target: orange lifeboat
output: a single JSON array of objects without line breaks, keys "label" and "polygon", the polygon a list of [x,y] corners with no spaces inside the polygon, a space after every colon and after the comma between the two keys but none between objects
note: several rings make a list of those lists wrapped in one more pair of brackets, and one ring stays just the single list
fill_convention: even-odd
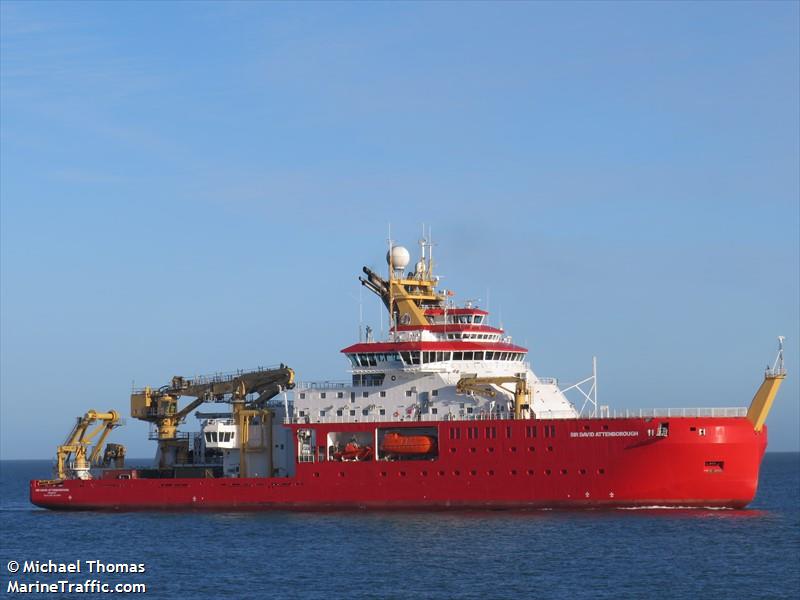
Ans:
[{"label": "orange lifeboat", "polygon": [[423,435],[404,435],[394,432],[390,432],[385,435],[380,447],[381,452],[386,453],[400,455],[415,455],[428,454],[434,451],[436,447],[436,442],[434,437]]},{"label": "orange lifeboat", "polygon": [[373,456],[373,448],[370,446],[360,446],[355,442],[348,442],[345,446],[343,451],[337,452],[333,454],[334,460],[355,461],[371,460]]}]

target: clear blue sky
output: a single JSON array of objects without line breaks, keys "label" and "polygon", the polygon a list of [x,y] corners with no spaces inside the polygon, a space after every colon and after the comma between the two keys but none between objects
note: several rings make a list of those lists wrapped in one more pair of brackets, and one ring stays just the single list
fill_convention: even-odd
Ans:
[{"label": "clear blue sky", "polygon": [[[357,337],[359,271],[363,263],[382,268],[389,222],[398,241],[414,245],[422,222],[432,225],[440,274],[461,300],[481,298],[519,343],[528,344],[535,372],[570,382],[589,374],[592,354],[599,355],[601,401],[615,408],[747,405],[775,351],[777,334],[786,335],[788,377],[769,420],[772,450],[798,450],[800,175],[798,3],[308,3],[2,3],[0,198],[2,202],[2,332],[0,457],[50,458],[76,416],[89,408],[128,411],[130,383],[160,385],[174,376],[287,362],[305,379],[344,379],[346,363],[338,352]],[[131,420],[118,437],[135,457],[152,455],[144,424]],[[365,321],[379,328],[378,303],[364,292]]]}]

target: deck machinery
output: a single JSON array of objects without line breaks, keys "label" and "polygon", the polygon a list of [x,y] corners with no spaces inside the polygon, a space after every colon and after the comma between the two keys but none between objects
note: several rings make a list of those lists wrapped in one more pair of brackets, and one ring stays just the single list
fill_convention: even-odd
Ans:
[{"label": "deck machinery", "polygon": [[[269,436],[272,414],[266,403],[280,392],[294,387],[294,370],[282,364],[276,367],[190,378],[175,376],[168,385],[155,389],[148,386],[132,393],[130,399],[131,417],[153,424],[152,438],[158,442],[157,465],[160,470],[190,463],[191,446],[190,434],[179,432],[178,427],[190,413],[204,403],[226,403],[231,405],[230,417],[242,433],[239,437],[240,472],[246,475],[250,425],[255,421],[262,425],[265,435]],[[108,443],[101,459],[102,444],[113,429],[121,424],[119,414],[114,410],[102,414],[91,409],[77,421],[64,444],[58,447],[56,477],[61,480],[74,476],[81,479],[90,479],[90,468],[100,466],[122,468],[124,464],[125,448],[119,444]],[[194,399],[183,408],[179,408],[179,399],[183,396]],[[89,447],[96,437],[98,441],[90,452]]]}]

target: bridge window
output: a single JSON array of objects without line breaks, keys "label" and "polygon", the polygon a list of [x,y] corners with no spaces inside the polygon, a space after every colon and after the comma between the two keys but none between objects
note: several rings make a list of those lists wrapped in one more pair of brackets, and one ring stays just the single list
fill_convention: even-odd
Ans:
[{"label": "bridge window", "polygon": [[481,315],[475,315],[473,321],[475,324],[479,324],[482,323],[484,317]]}]

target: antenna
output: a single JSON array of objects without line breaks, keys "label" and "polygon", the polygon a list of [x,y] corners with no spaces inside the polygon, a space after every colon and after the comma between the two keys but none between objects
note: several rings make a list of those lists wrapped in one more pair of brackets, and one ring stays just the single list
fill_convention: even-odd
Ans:
[{"label": "antenna", "polygon": [[363,286],[359,286],[359,296],[358,300],[359,310],[359,342],[363,341],[362,340],[363,318],[363,305],[362,292]]},{"label": "antenna", "polygon": [[389,224],[388,253],[388,265],[389,275],[388,279],[389,289],[389,301],[388,305],[389,313],[389,326],[390,332],[394,326],[396,335],[396,325],[394,317],[393,283],[394,269],[392,251],[393,242],[391,236],[391,224]]},{"label": "antenna", "polygon": [[377,296],[376,299],[378,308],[380,323],[380,331],[382,339],[384,339],[387,337],[384,330],[383,313],[383,308],[382,301]]},{"label": "antenna", "polygon": [[429,224],[428,229],[428,244],[429,248],[428,259],[427,272],[429,279],[433,279],[433,271],[432,271],[434,264],[432,256],[433,254],[433,243],[432,238],[431,227]]}]

